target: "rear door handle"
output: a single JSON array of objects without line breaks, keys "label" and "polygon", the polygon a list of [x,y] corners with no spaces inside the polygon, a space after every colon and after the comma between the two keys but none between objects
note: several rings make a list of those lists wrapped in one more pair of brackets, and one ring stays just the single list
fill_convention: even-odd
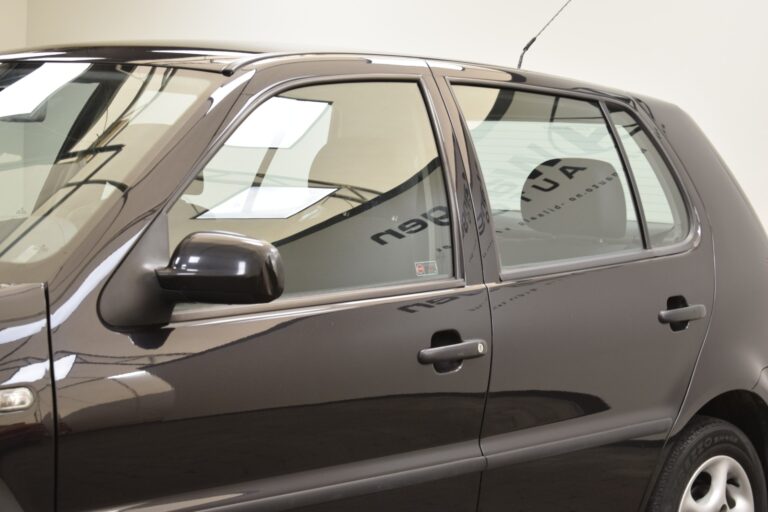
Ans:
[{"label": "rear door handle", "polygon": [[692,321],[705,318],[707,312],[705,305],[698,304],[677,308],[660,311],[658,316],[659,322],[666,324]]},{"label": "rear door handle", "polygon": [[451,361],[459,361],[484,356],[487,352],[487,345],[485,341],[481,340],[471,340],[467,341],[443,346],[424,349],[418,352],[418,361],[425,365]]}]

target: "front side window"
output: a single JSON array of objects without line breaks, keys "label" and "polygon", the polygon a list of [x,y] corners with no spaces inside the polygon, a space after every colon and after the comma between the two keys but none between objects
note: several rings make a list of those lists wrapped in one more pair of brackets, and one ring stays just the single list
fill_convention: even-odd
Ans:
[{"label": "front side window", "polygon": [[259,105],[241,124],[199,174],[168,213],[171,249],[189,233],[201,231],[227,231],[270,242],[279,249],[285,268],[285,294],[325,291],[427,281],[453,275],[451,219],[444,178],[429,117],[420,89],[416,83],[396,82],[354,82],[310,86],[294,89],[271,98]]},{"label": "front side window", "polygon": [[506,268],[636,250],[643,247],[642,234],[619,154],[599,105],[594,102],[543,94],[486,87],[458,85],[453,89],[470,132],[486,184],[502,266]]}]

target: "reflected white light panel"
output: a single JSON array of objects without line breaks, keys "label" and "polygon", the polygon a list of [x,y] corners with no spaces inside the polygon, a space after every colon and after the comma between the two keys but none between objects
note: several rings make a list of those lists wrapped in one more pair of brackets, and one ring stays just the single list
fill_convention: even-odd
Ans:
[{"label": "reflected white light panel", "polygon": [[106,60],[102,57],[45,57],[43,58],[35,58],[27,59],[28,61],[43,62],[89,62],[93,61]]},{"label": "reflected white light panel", "polygon": [[215,50],[181,50],[164,49],[160,50],[150,50],[154,53],[200,56],[204,57],[209,56],[240,57],[245,57],[249,55],[245,53],[237,51]]},{"label": "reflected white light panel", "polygon": [[284,219],[292,216],[327,197],[338,189],[334,188],[284,187],[250,187],[196,217],[198,219]]},{"label": "reflected white light panel", "polygon": [[[14,384],[35,382],[40,380],[45,377],[50,365],[49,359],[44,361],[29,364],[20,368],[13,374],[11,378],[0,384],[4,386]],[[53,362],[53,368],[54,376],[56,381],[63,379],[67,376],[72,369],[77,356],[73,354],[61,358]]]},{"label": "reflected white light panel", "polygon": [[227,140],[226,145],[231,146],[251,148],[290,148],[305,134],[329,107],[328,103],[324,102],[277,97],[273,97],[258,107]]},{"label": "reflected white light panel", "polygon": [[33,112],[51,95],[63,86],[81,74],[91,66],[87,63],[45,63],[27,75],[0,91],[0,117],[28,114]]},{"label": "reflected white light panel", "polygon": [[447,62],[430,60],[429,59],[428,64],[431,67],[435,67],[454,70],[461,71],[465,69],[463,66],[456,64]]},{"label": "reflected white light panel", "polygon": [[58,381],[66,378],[72,369],[76,360],[76,355],[72,354],[61,358],[54,361],[53,365],[53,369],[55,380]]},{"label": "reflected white light panel", "polygon": [[63,55],[65,52],[24,52],[21,53],[0,54],[0,60],[2,60],[40,58],[48,56],[59,55]]},{"label": "reflected white light panel", "polygon": [[29,364],[18,369],[11,378],[2,383],[2,385],[10,385],[14,384],[35,382],[44,378],[49,367],[49,360]]},{"label": "reflected white light panel", "polygon": [[116,375],[110,376],[107,378],[113,380],[128,379],[147,376],[150,374],[146,371],[142,370],[137,370],[139,371],[135,371]]},{"label": "reflected white light panel", "polygon": [[412,58],[406,57],[369,57],[368,59],[372,64],[389,65],[403,66],[410,67],[426,67],[426,63],[421,59]]}]

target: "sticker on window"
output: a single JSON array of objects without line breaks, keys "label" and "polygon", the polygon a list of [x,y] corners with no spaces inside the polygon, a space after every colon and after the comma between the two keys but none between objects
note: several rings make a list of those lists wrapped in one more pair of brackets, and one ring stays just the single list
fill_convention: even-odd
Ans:
[{"label": "sticker on window", "polygon": [[438,267],[436,261],[426,261],[422,262],[415,262],[415,272],[418,277],[436,275],[438,274]]}]

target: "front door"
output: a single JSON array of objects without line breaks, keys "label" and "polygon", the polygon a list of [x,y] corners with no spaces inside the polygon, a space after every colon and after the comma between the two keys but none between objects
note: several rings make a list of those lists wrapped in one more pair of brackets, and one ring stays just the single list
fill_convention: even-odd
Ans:
[{"label": "front door", "polygon": [[[146,231],[101,294],[100,307],[94,293],[54,334],[54,348],[78,359],[59,387],[60,439],[59,494],[61,511],[132,506],[131,510],[287,510],[353,510],[474,511],[483,461],[478,442],[490,366],[490,315],[473,224],[457,220],[469,218],[471,204],[456,204],[453,191],[466,177],[456,171],[453,145],[435,136],[446,112],[433,105],[434,84],[423,62],[376,63],[374,58],[342,57],[311,63],[285,57],[262,61],[240,104],[245,106],[215,148]],[[252,306],[177,304],[170,327],[156,332],[105,328],[97,317],[110,324],[109,311],[130,306],[131,297],[118,284],[144,279],[185,235],[200,231],[228,231],[273,243],[279,250],[285,266],[285,294],[274,303]],[[465,343],[464,356],[451,355],[451,347]]]}]

